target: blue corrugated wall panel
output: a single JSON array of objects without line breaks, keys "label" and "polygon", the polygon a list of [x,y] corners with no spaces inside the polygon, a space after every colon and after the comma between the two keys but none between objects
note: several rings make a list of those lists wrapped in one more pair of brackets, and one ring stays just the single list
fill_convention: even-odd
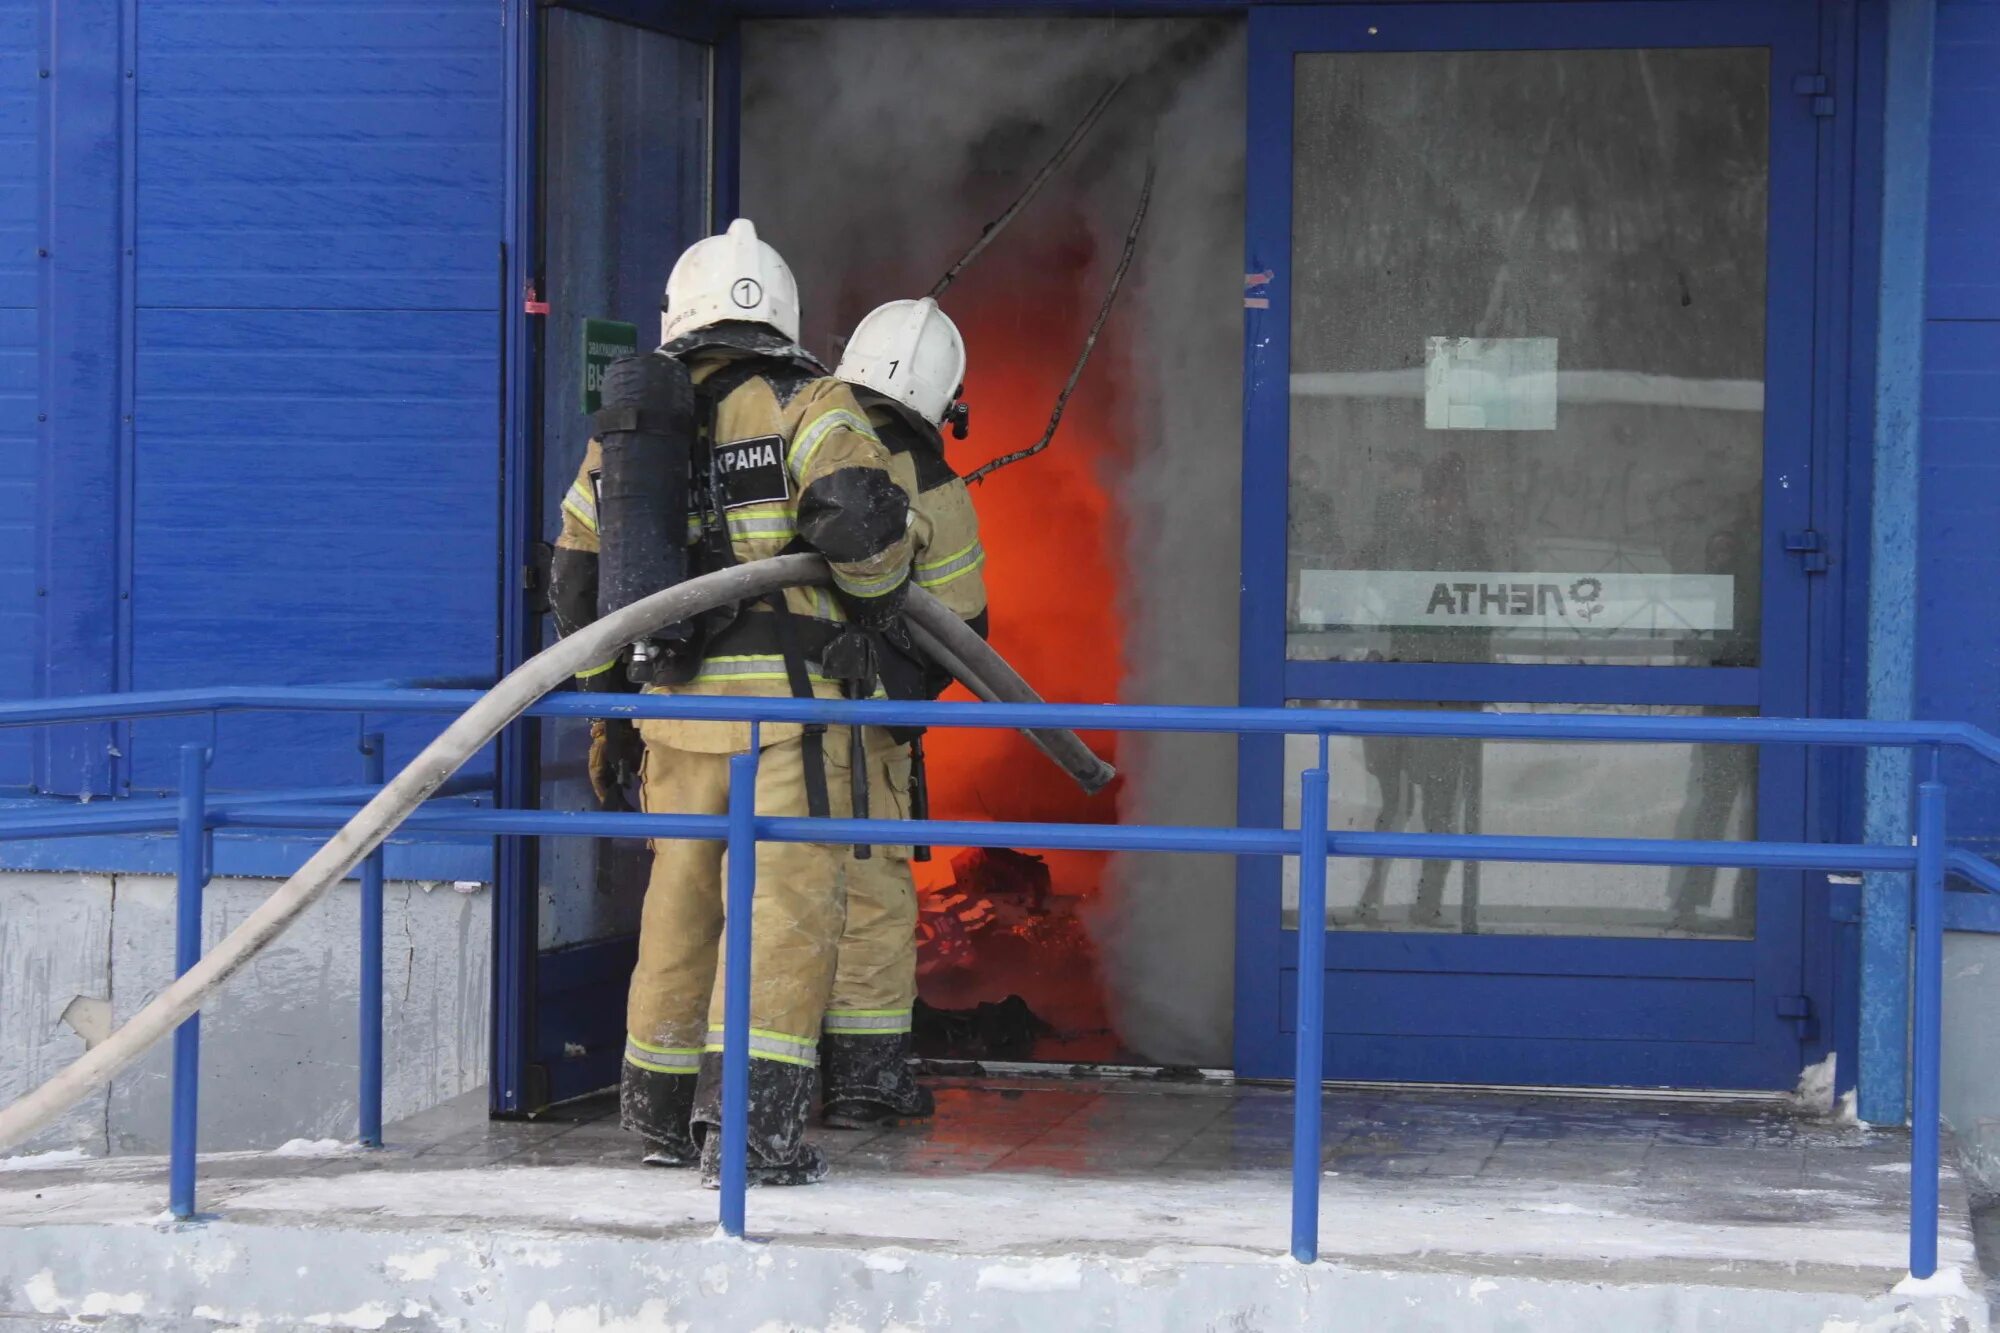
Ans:
[{"label": "blue corrugated wall panel", "polygon": [[1934,320],[2000,320],[2000,246],[1996,246],[1996,228],[2000,228],[2000,4],[1993,0],[1942,0],[1938,14],[1933,137],[1932,215],[1928,241],[1929,315]]},{"label": "blue corrugated wall panel", "polygon": [[[38,246],[41,156],[40,0],[0,0],[0,697],[24,697],[35,691],[37,503],[39,457],[36,415],[39,387]],[[0,787],[23,787],[30,781],[31,755],[26,734],[0,731]]]},{"label": "blue corrugated wall panel", "polygon": [[139,298],[143,307],[492,311],[496,302],[502,180],[502,11],[499,0],[342,0],[333,4],[230,0],[145,0],[141,18],[139,213],[143,246]]},{"label": "blue corrugated wall panel", "polygon": [[[1993,577],[2000,544],[2000,4],[1992,0],[1941,0],[1937,29],[1922,491],[1918,680],[1919,716],[1967,720],[2000,730],[2000,582]],[[1988,766],[1953,763],[1953,831],[2000,851],[2000,777]]]},{"label": "blue corrugated wall panel", "polygon": [[[499,529],[499,250],[502,231],[502,9],[497,0],[272,4],[239,0],[147,0],[140,14],[135,511],[131,672],[133,688],[491,674],[496,660]],[[219,786],[350,780],[356,770],[351,721],[231,718],[220,725]],[[206,729],[192,721],[141,727],[131,766],[136,790],[172,785],[172,742]],[[433,725],[393,723],[390,762],[399,762]]]},{"label": "blue corrugated wall panel", "polygon": [[[491,674],[494,664],[497,384],[492,312],[145,310],[140,315],[138,524],[135,536],[134,688],[153,689],[204,683],[326,681]],[[291,773],[315,781],[350,780],[357,766],[345,720],[235,717],[223,722],[216,783],[227,786],[275,784]],[[142,731],[134,748],[134,784],[144,789],[174,784],[172,741],[193,724],[158,723]],[[426,727],[402,722],[389,730],[408,744]]]}]

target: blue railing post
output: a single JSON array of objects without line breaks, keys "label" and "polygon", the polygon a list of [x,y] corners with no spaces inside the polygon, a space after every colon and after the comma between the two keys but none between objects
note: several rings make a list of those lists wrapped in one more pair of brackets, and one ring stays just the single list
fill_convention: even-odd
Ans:
[{"label": "blue railing post", "polygon": [[1945,838],[1945,789],[1933,770],[1931,777],[1919,786],[1917,805],[1917,865],[1913,889],[1915,909],[1913,1039],[1912,1161],[1910,1203],[1910,1273],[1917,1278],[1930,1278],[1936,1270],[1940,1155],[1940,1088]]},{"label": "blue railing post", "polygon": [[750,751],[730,759],[725,930],[726,937],[720,1188],[722,1228],[727,1235],[741,1239],[745,1231],[745,1198],[747,1190],[747,1138],[752,914],[756,864],[755,801],[759,757],[757,728],[753,727]]},{"label": "blue railing post", "polygon": [[1317,1257],[1320,1188],[1321,1124],[1324,1043],[1328,773],[1323,765],[1301,774],[1296,1036],[1291,1254],[1299,1263],[1313,1263]]},{"label": "blue railing post", "polygon": [[[209,749],[198,742],[181,747],[178,832],[178,865],[176,911],[176,976],[184,974],[199,961],[203,951],[203,890],[208,878],[205,786]],[[186,1018],[175,1032],[171,1097],[169,1205],[173,1217],[186,1221],[195,1213],[199,1064],[199,1012]]]},{"label": "blue railing post", "polygon": [[[361,867],[359,1018],[359,1142],[366,1147],[382,1146],[383,1050],[383,999],[384,851],[379,847],[365,859]],[[364,782],[379,787],[385,780],[385,736],[378,732],[363,736]]]}]

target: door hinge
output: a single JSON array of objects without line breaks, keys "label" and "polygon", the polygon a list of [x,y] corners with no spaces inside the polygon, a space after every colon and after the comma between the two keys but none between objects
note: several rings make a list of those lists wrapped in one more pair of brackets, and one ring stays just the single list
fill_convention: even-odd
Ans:
[{"label": "door hinge", "polygon": [[1826,572],[1829,567],[1830,561],[1822,535],[1814,529],[1787,531],[1783,537],[1785,551],[1799,555],[1804,569],[1809,574]]},{"label": "door hinge", "polygon": [[1817,1034],[1816,1016],[1810,997],[1803,995],[1780,995],[1774,998],[1777,1015],[1794,1023],[1801,1041],[1812,1040]]},{"label": "door hinge", "polygon": [[1833,117],[1836,111],[1835,100],[1831,92],[1829,76],[1815,73],[1796,75],[1793,84],[1795,94],[1809,98],[1811,113],[1817,117]]}]

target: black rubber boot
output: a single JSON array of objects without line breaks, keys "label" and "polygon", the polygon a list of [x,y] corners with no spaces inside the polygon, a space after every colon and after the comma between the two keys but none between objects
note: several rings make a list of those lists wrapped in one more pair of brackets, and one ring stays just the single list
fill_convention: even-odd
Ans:
[{"label": "black rubber boot", "polygon": [[[791,1160],[781,1163],[762,1162],[752,1153],[746,1161],[747,1186],[789,1187],[818,1183],[827,1177],[829,1169],[824,1153],[816,1145],[802,1141]],[[704,1137],[700,1160],[702,1187],[709,1189],[720,1189],[721,1155],[721,1136],[719,1127],[708,1131]]]},{"label": "black rubber boot", "polygon": [[[750,1062],[747,1155],[748,1180],[751,1185],[788,1186],[814,1183],[827,1177],[828,1169],[824,1153],[803,1138],[810,1114],[817,1071],[809,1066],[753,1058]],[[702,1184],[709,1188],[719,1188],[721,1131],[721,1053],[710,1052],[703,1055],[691,1123],[701,1144]]]},{"label": "black rubber boot", "polygon": [[689,1122],[695,1101],[697,1079],[690,1074],[670,1074],[640,1068],[627,1062],[623,1067],[620,1102],[621,1124],[644,1139],[646,1150],[643,1160],[646,1164],[667,1167],[689,1167],[696,1164],[700,1153]]},{"label": "black rubber boot", "polygon": [[911,1034],[863,1035],[842,1033],[824,1036],[821,1045],[823,1088],[822,1123],[831,1128],[862,1129],[889,1126],[931,1118],[936,1104],[929,1090],[916,1081],[908,1062],[911,1046]]}]

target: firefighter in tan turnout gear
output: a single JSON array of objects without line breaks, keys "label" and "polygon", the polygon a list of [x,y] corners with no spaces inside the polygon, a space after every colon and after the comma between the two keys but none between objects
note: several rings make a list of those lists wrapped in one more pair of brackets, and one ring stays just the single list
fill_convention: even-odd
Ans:
[{"label": "firefighter in tan turnout gear", "polygon": [[[559,629],[566,632],[629,600],[635,567],[650,591],[695,574],[792,550],[818,551],[833,570],[833,589],[799,589],[673,627],[580,678],[580,687],[695,694],[861,696],[879,692],[880,662],[903,636],[899,615],[911,567],[909,495],[854,395],[798,346],[797,286],[781,258],[741,219],[682,255],[667,282],[659,352],[614,363],[606,372],[596,436],[565,502],[551,585]],[[700,1165],[711,1186],[719,1169],[724,845],[714,842],[656,840],[629,1000],[621,1102],[624,1123],[643,1137],[654,1165]],[[802,1184],[824,1177],[825,1157],[802,1137],[812,1104],[820,1036],[857,848],[765,842],[757,847],[752,969],[749,1167],[753,1184]],[[861,747],[845,728],[764,725],[755,806],[759,815],[849,815],[862,792],[851,769]],[[643,804],[649,812],[725,813],[729,756],[749,748],[748,724],[687,721],[643,721]],[[618,722],[597,727],[593,747],[594,786],[622,746]],[[634,465],[689,433],[694,439],[669,467]]]},{"label": "firefighter in tan turnout gear", "polygon": [[[887,450],[898,481],[912,496],[913,578],[983,635],[986,630],[986,597],[976,516],[966,485],[946,462],[941,427],[948,423],[963,437],[967,411],[960,401],[966,362],[962,337],[933,299],[891,301],[858,323],[835,374],[852,388]],[[917,900],[910,866],[911,846],[895,846],[848,866],[846,924],[822,1044],[823,1119],[832,1128],[861,1128],[931,1115],[933,1099],[908,1070],[916,982]],[[864,735],[871,790],[894,794],[871,813],[879,818],[925,815],[921,732],[867,728]],[[951,681],[947,674],[893,651],[885,655],[884,688],[891,697],[934,699]]]}]

